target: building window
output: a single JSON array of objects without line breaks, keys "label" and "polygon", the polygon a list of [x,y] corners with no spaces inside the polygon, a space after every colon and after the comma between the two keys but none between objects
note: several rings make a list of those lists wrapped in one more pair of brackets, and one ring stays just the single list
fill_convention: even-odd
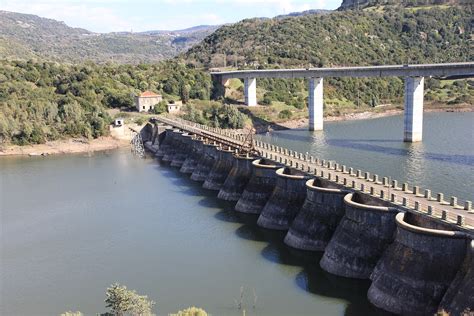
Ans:
[{"label": "building window", "polygon": [[145,106],[142,106],[143,111],[145,108]]}]

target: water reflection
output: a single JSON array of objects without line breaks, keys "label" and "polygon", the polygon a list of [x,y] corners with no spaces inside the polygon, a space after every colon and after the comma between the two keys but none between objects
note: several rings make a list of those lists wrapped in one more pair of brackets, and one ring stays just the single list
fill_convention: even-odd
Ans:
[{"label": "water reflection", "polygon": [[464,183],[474,183],[474,154],[472,150],[474,146],[473,127],[474,113],[425,113],[424,140],[418,143],[404,143],[401,134],[403,130],[403,116],[396,116],[370,120],[339,122],[326,123],[324,132],[312,132],[302,129],[274,131],[268,135],[259,135],[260,139],[284,147],[301,152],[307,152],[324,160],[333,160],[354,168],[385,176],[389,176],[401,182],[407,182],[439,192],[456,196],[460,199],[472,200],[472,189]]},{"label": "water reflection", "polygon": [[[321,151],[324,147],[333,146],[370,152],[380,153],[388,155],[403,157],[410,157],[416,154],[421,158],[427,160],[435,160],[469,166],[474,166],[474,155],[444,154],[426,152],[422,142],[416,143],[405,143],[399,140],[383,139],[335,139],[327,138],[322,134],[315,136],[280,133],[270,138],[277,142],[281,139],[304,142],[308,143],[311,147],[311,151]],[[405,148],[400,148],[371,144],[376,142],[385,143],[393,143],[400,146],[408,146]],[[309,131],[304,132],[311,133]]]}]

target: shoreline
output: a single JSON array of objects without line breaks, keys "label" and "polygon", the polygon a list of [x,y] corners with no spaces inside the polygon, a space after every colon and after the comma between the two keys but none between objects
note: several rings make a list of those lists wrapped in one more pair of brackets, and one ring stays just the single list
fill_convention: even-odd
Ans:
[{"label": "shoreline", "polygon": [[[17,145],[7,145],[0,148],[0,157],[15,156],[43,156],[82,153],[94,152],[117,149],[129,146],[130,142],[127,138],[117,138],[110,136],[106,136],[90,140],[83,138],[72,138],[63,140],[49,141],[44,144],[37,144],[21,146]],[[368,111],[356,113],[350,113],[338,116],[329,116],[324,118],[324,122],[332,122],[373,119],[403,114],[403,109],[392,109],[381,112]],[[308,118],[292,120],[279,123],[261,123],[255,127],[257,134],[265,133],[269,131],[302,128],[308,125]],[[450,107],[432,108],[425,108],[424,113],[437,112],[474,112],[474,106],[469,107],[455,108]]]},{"label": "shoreline", "polygon": [[[349,113],[338,116],[328,116],[324,118],[324,122],[334,122],[349,121],[369,119],[374,119],[391,116],[400,115],[404,113],[404,109],[392,109],[381,112],[366,111],[355,113]],[[265,133],[274,130],[281,130],[301,128],[309,125],[309,118],[302,118],[304,119],[291,120],[279,123],[270,122],[266,124],[261,124],[255,127],[257,134]],[[467,106],[465,107],[441,107],[425,108],[423,113],[450,112],[474,112],[474,106]]]},{"label": "shoreline", "polygon": [[0,157],[13,156],[44,156],[55,155],[70,154],[94,152],[100,151],[117,149],[122,147],[129,146],[129,140],[122,140],[109,136],[108,136],[90,140],[82,138],[72,138],[63,140],[49,141],[44,144],[37,144],[21,146],[17,145],[8,145],[4,148],[0,148]]}]

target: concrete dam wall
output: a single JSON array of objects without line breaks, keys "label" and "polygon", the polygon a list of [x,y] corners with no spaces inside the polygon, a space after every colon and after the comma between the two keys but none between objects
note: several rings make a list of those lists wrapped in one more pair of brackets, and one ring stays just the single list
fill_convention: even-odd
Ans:
[{"label": "concrete dam wall", "polygon": [[[213,134],[201,133],[198,129],[186,128],[178,129],[158,124],[158,132],[146,132],[154,138],[144,139],[146,148],[151,151],[163,162],[178,166],[182,173],[190,174],[191,179],[203,183],[203,187],[216,192],[218,198],[235,202],[235,211],[255,215],[255,220],[261,228],[287,232],[284,241],[289,247],[314,252],[315,259],[322,256],[319,265],[327,273],[350,278],[370,280],[371,284],[367,294],[370,302],[379,308],[396,314],[430,315],[442,310],[456,316],[472,308],[474,288],[474,244],[472,231],[461,224],[465,221],[449,222],[445,211],[440,219],[418,211],[419,205],[412,210],[407,207],[407,198],[397,205],[394,196],[371,187],[368,192],[356,182],[369,179],[372,183],[386,185],[388,180],[349,170],[345,167],[321,161],[318,168],[311,169],[310,162],[314,159],[268,144],[260,145],[268,150],[250,154],[226,138],[219,139]],[[358,180],[349,181],[341,176],[331,176],[327,169],[343,172]]]}]

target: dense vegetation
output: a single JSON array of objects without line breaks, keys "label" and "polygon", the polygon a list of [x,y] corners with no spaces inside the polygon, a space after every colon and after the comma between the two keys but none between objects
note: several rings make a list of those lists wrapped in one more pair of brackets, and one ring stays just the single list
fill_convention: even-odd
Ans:
[{"label": "dense vegetation", "polygon": [[471,53],[469,41],[472,31],[472,7],[451,7],[414,11],[399,9],[392,9],[382,12],[351,11],[339,12],[323,15],[310,15],[284,19],[272,19],[268,20],[248,19],[235,24],[223,26],[187,52],[183,57],[200,65],[211,67],[221,67],[225,64],[230,66],[270,68],[287,67],[319,67],[416,63],[467,61],[474,58]]},{"label": "dense vegetation", "polygon": [[369,7],[380,6],[388,6],[386,5],[394,6],[394,5],[398,6],[402,5],[407,7],[411,7],[433,5],[437,5],[450,4],[448,5],[457,4],[469,4],[471,0],[343,0],[340,8],[338,8],[342,10],[349,9],[360,9]]},{"label": "dense vegetation", "polygon": [[106,134],[111,120],[107,112],[107,108],[133,108],[133,95],[147,89],[162,93],[167,99],[177,99],[185,90],[192,99],[209,99],[210,79],[206,73],[197,71],[177,62],[165,62],[153,65],[116,65],[110,64],[101,66],[90,63],[79,65],[70,65],[47,62],[1,61],[0,69],[0,142],[12,142],[18,144],[39,143],[60,138],[62,136],[81,136],[93,138]]},{"label": "dense vegetation", "polygon": [[[227,106],[222,107],[210,102],[200,103],[195,100],[208,100],[212,89],[210,77],[202,67],[231,66],[238,68],[325,67],[337,66],[466,61],[474,60],[470,44],[472,29],[472,8],[445,7],[411,10],[391,7],[383,10],[334,12],[329,14],[305,14],[292,17],[269,19],[252,19],[221,27],[201,43],[178,58],[153,64],[130,65],[126,64],[82,62],[74,64],[48,62],[37,59],[10,61],[0,60],[0,143],[11,142],[18,144],[40,143],[66,136],[80,136],[92,138],[107,134],[107,125],[111,120],[108,113],[110,108],[133,108],[133,95],[145,90],[162,93],[167,100],[182,99],[192,105],[185,108],[184,116],[194,121],[215,126],[241,128],[248,119],[235,108]],[[49,50],[56,60],[64,54],[74,57],[79,50],[87,59],[87,49],[92,48],[109,56],[106,48],[100,44],[85,43],[78,40],[86,30],[72,29],[56,21],[29,16],[13,21],[8,13],[0,12],[0,26],[3,32],[0,36],[0,53],[8,51],[19,59]],[[402,104],[403,82],[402,78],[374,79],[327,78],[325,82],[325,113],[337,115],[346,111],[353,111],[384,104]],[[247,115],[270,121],[302,118],[306,114],[307,84],[304,80],[258,79],[258,93],[259,104],[272,106],[245,111]],[[466,81],[444,82],[430,78],[426,83],[426,100],[447,104],[474,103],[474,89]],[[243,84],[237,80],[229,89],[229,101],[242,99]],[[60,41],[53,45],[54,39],[74,38],[76,47]],[[164,102],[155,108],[155,113],[162,113],[167,107]],[[24,43],[31,40],[32,47],[26,49]],[[21,27],[13,27],[11,23],[22,23]],[[35,24],[35,32],[31,32],[31,23]],[[146,36],[160,36],[152,32]]]},{"label": "dense vegetation", "polygon": [[0,11],[0,59],[16,59],[43,58],[56,61],[81,62],[91,60],[95,62],[102,63],[112,60],[119,63],[129,63],[134,64],[155,62],[172,57],[186,50],[214,31],[217,26],[205,26],[186,30],[165,32],[161,31],[154,31],[139,33],[94,33],[84,29],[70,27],[61,22],[28,14]]},{"label": "dense vegetation", "polygon": [[225,128],[240,129],[244,127],[248,118],[246,115],[241,112],[234,106],[225,104],[223,105],[217,102],[210,102],[210,104],[196,102],[187,105],[184,109],[184,113],[181,117],[187,120],[201,124],[216,127]]}]

